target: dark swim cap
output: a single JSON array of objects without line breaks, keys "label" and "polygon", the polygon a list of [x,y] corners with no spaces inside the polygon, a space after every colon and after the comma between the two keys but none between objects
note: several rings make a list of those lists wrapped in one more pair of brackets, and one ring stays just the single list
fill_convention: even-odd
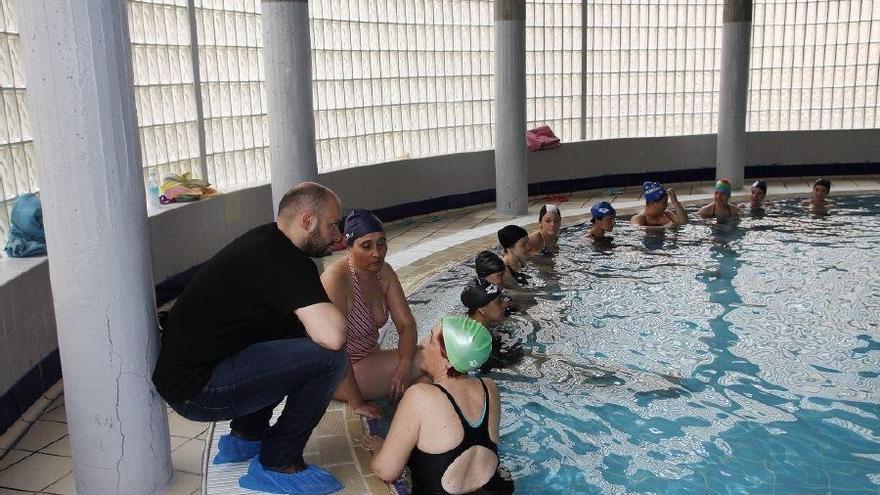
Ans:
[{"label": "dark swim cap", "polygon": [[666,193],[666,189],[658,182],[647,181],[643,183],[643,192],[646,203],[654,202],[660,200]]},{"label": "dark swim cap", "polygon": [[474,279],[465,287],[460,296],[462,304],[470,310],[481,308],[487,305],[502,295],[502,289],[486,280]]},{"label": "dark swim cap", "polygon": [[592,206],[591,210],[591,214],[594,220],[598,220],[603,218],[609,215],[616,215],[616,211],[611,204],[606,201],[603,201]]},{"label": "dark swim cap", "polygon": [[819,179],[815,182],[813,187],[820,186],[824,186],[829,192],[831,188],[831,183],[829,180],[825,179]]},{"label": "dark swim cap", "polygon": [[376,232],[384,232],[384,228],[382,222],[367,209],[355,209],[345,218],[343,231],[345,241],[348,246],[352,245],[356,239],[365,235]]},{"label": "dark swim cap", "polygon": [[516,225],[507,225],[498,231],[498,238],[501,246],[506,249],[511,247],[520,239],[528,236],[527,231],[521,227]]},{"label": "dark swim cap", "polygon": [[753,188],[756,188],[761,189],[766,195],[767,189],[767,185],[766,181],[762,180],[755,180],[752,185]]},{"label": "dark swim cap", "polygon": [[476,257],[474,263],[475,268],[478,278],[484,278],[493,274],[499,273],[504,271],[505,267],[503,260],[493,252],[489,251],[481,251]]}]

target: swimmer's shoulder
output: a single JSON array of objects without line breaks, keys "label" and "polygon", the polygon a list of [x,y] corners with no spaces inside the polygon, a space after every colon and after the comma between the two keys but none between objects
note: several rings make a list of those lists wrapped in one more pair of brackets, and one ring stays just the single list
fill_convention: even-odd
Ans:
[{"label": "swimmer's shoulder", "polygon": [[646,226],[647,223],[646,218],[644,211],[642,211],[632,217],[631,220],[631,224],[633,225],[642,226]]}]

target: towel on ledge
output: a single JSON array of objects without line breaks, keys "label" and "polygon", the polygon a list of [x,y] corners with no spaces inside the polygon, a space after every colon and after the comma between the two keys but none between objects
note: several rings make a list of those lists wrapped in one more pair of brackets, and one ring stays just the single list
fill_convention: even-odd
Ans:
[{"label": "towel on ledge", "polygon": [[43,224],[41,203],[38,197],[32,193],[28,193],[19,197],[12,210],[8,239],[4,252],[11,257],[29,257],[46,255],[47,251]]},{"label": "towel on ledge", "polygon": [[527,146],[530,151],[535,151],[555,148],[560,146],[560,139],[554,135],[549,126],[541,126],[527,131],[526,136]]}]

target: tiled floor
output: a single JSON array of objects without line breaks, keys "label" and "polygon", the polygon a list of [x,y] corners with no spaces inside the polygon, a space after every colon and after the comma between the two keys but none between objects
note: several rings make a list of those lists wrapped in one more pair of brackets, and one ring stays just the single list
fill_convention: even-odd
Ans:
[{"label": "tiled floor", "polygon": [[[582,221],[593,203],[604,199],[613,203],[621,216],[634,213],[641,203],[641,188],[632,187],[577,192],[564,195],[531,197],[528,216],[513,218],[496,215],[491,204],[457,210],[444,211],[387,224],[389,243],[389,261],[396,269],[406,292],[411,293],[426,279],[448,265],[496,243],[494,233],[500,223],[516,223],[528,226],[535,223],[538,211],[545,202],[559,203],[566,225]],[[21,425],[31,428],[9,451],[0,450],[0,495],[46,494],[63,495],[75,493],[63,395],[48,401],[49,406],[22,420]],[[307,460],[324,466],[336,474],[345,485],[347,494],[387,494],[390,490],[369,471],[369,454],[359,446],[364,429],[351,410],[342,404],[333,403],[307,446]],[[189,421],[169,411],[174,482],[167,493],[191,495],[202,493],[204,451],[212,446],[209,425]],[[832,196],[866,191],[880,192],[880,180],[873,176],[834,178]],[[768,180],[770,196],[807,196],[814,177]],[[681,184],[666,184],[675,189],[684,203],[703,203],[712,197],[712,182],[692,182]],[[736,200],[746,200],[748,188],[734,193]],[[222,432],[222,425],[217,425],[215,434]],[[234,488],[222,493],[236,493]]]}]

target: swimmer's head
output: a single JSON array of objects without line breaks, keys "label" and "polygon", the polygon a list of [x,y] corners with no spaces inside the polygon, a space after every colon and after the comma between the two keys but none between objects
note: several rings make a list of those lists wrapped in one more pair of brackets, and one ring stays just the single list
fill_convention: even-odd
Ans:
[{"label": "swimmer's head", "polygon": [[757,180],[752,183],[751,189],[751,201],[754,206],[759,206],[764,199],[766,195],[767,191],[767,185],[765,181],[761,180]]},{"label": "swimmer's head", "polygon": [[643,193],[646,203],[653,203],[662,200],[666,195],[666,189],[658,182],[647,181],[643,183]]},{"label": "swimmer's head", "polygon": [[715,195],[715,199],[720,199],[725,201],[729,199],[732,191],[732,187],[730,183],[727,179],[721,179],[716,182],[714,187]]},{"label": "swimmer's head", "polygon": [[831,182],[826,179],[818,179],[813,186],[813,195],[814,199],[824,200],[830,192],[831,186]]},{"label": "swimmer's head", "polygon": [[592,218],[590,223],[592,223],[606,232],[611,232],[614,228],[616,213],[616,211],[611,204],[605,201],[602,201],[592,206],[591,211]]},{"label": "swimmer's head", "polygon": [[762,190],[766,195],[767,191],[767,185],[766,181],[762,180],[755,180],[752,185],[752,188],[756,188]]},{"label": "swimmer's head", "polygon": [[[495,275],[500,275],[502,280],[505,267],[503,260],[493,252],[489,251],[483,251],[478,253],[475,259],[474,264],[477,275],[480,279],[484,279],[491,278]],[[493,283],[500,282],[493,280]]]},{"label": "swimmer's head", "polygon": [[539,213],[539,220],[540,230],[546,234],[553,235],[558,235],[559,228],[561,224],[561,212],[557,206],[553,204],[544,204]]},{"label": "swimmer's head", "polygon": [[357,208],[353,210],[350,214],[345,217],[343,226],[344,240],[349,247],[359,238],[365,235],[373,233],[384,233],[384,227],[381,221],[370,210]]},{"label": "swimmer's head", "polygon": [[524,252],[528,236],[528,232],[520,226],[514,225],[507,225],[498,231],[498,237],[500,245],[506,250],[510,250],[519,255],[524,255]]},{"label": "swimmer's head", "polygon": [[441,331],[439,337],[442,349],[452,368],[459,373],[466,373],[478,368],[487,361],[492,349],[492,338],[487,329],[480,323],[470,318],[451,316],[446,316],[441,321]]},{"label": "swimmer's head", "polygon": [[465,287],[460,296],[461,303],[467,308],[468,315],[472,316],[479,312],[483,315],[485,320],[492,323],[500,321],[504,318],[504,314],[503,291],[501,287],[482,279],[474,279]]},{"label": "swimmer's head", "polygon": [[595,223],[597,221],[610,215],[616,215],[616,211],[610,203],[606,201],[602,201],[592,206],[591,211],[592,218],[591,222]]}]

